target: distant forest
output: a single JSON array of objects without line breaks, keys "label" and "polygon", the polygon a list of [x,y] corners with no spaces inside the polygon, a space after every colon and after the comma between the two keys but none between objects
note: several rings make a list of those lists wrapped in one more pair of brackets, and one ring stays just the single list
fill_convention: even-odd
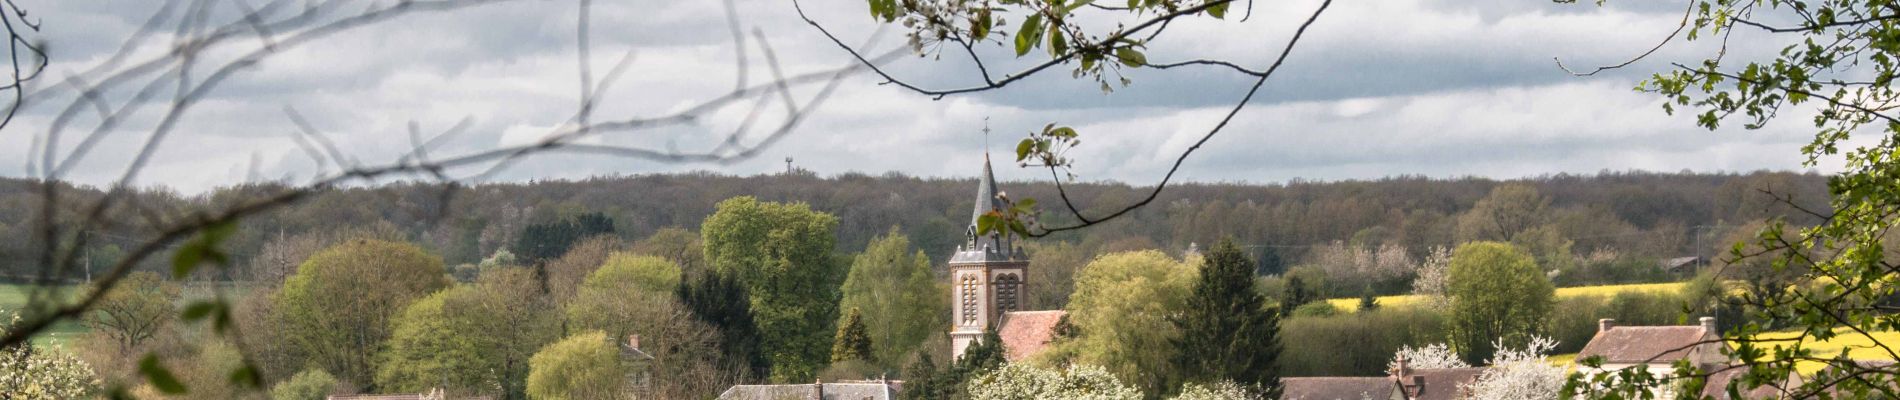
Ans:
[{"label": "distant forest", "polygon": [[[1624,258],[1659,259],[1684,256],[1722,257],[1721,249],[1752,233],[1751,223],[1780,217],[1801,226],[1817,220],[1784,200],[1816,213],[1827,211],[1826,179],[1820,175],[1770,172],[1731,174],[1608,172],[1594,175],[1560,175],[1505,181],[1480,178],[1438,179],[1405,176],[1378,180],[1268,184],[1189,183],[1169,186],[1152,205],[1107,224],[1034,240],[1039,246],[1068,241],[1088,254],[1148,247],[1180,252],[1194,242],[1204,246],[1230,235],[1272,267],[1306,260],[1315,248],[1341,243],[1362,248],[1397,246],[1416,260],[1434,248],[1481,238],[1459,219],[1501,185],[1520,184],[1534,188],[1545,204],[1529,204],[1536,226],[1559,237],[1576,257],[1607,249]],[[338,188],[243,223],[235,237],[225,242],[239,264],[258,264],[268,242],[298,235],[373,231],[419,243],[440,255],[449,266],[477,262],[514,242],[525,226],[598,213],[610,218],[614,234],[633,242],[670,226],[694,232],[719,200],[747,194],[766,201],[801,202],[838,217],[837,244],[840,255],[860,251],[873,237],[897,228],[939,265],[960,241],[973,210],[974,179],[926,179],[893,174],[879,176],[851,173],[830,177],[801,172],[744,177],[706,173],[601,177],[591,179],[479,184],[445,192],[440,184],[398,183],[369,188]],[[163,188],[135,192],[137,208],[114,208],[105,218],[118,223],[112,231],[90,232],[84,258],[97,269],[111,264],[124,249],[153,233],[140,230],[148,219],[183,218],[194,210],[280,189],[255,183],[188,197]],[[34,220],[43,188],[36,180],[0,179],[0,268],[13,278],[32,276],[38,255]],[[1113,183],[1079,183],[1067,188],[1085,214],[1098,215],[1142,198],[1150,188]],[[1045,221],[1069,221],[1050,181],[1001,183],[1010,198],[1040,199]],[[62,201],[102,196],[97,188],[60,186]],[[249,280],[248,267],[206,273],[203,279]],[[78,218],[84,210],[59,210],[62,222]],[[162,271],[166,257],[156,257],[145,268]]]}]

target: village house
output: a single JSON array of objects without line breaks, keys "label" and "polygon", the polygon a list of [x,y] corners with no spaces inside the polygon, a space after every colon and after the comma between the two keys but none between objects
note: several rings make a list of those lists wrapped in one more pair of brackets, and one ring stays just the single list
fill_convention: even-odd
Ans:
[{"label": "village house", "polygon": [[1612,372],[1641,365],[1654,374],[1665,375],[1675,372],[1674,363],[1679,360],[1687,360],[1692,365],[1704,370],[1727,365],[1729,360],[1722,352],[1724,345],[1714,317],[1701,317],[1698,325],[1682,326],[1619,326],[1614,319],[1599,319],[1599,330],[1577,356],[1578,361],[1600,356],[1602,363],[1599,367],[1579,366],[1579,371],[1586,374]]}]

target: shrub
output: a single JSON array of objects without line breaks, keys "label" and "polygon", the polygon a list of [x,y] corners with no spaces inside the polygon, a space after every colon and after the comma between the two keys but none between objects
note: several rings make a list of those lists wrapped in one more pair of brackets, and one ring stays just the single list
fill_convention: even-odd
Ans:
[{"label": "shrub", "polygon": [[1340,314],[1339,309],[1328,302],[1322,301],[1317,301],[1297,307],[1292,313],[1293,317],[1330,317]]},{"label": "shrub", "polygon": [[321,369],[312,368],[305,370],[278,384],[270,390],[270,396],[272,400],[317,400],[324,399],[332,390],[337,383],[333,376]]},{"label": "shrub", "polygon": [[1372,312],[1326,317],[1294,317],[1282,321],[1281,336],[1283,348],[1281,370],[1283,376],[1374,376],[1383,374],[1388,360],[1403,346],[1416,346],[1444,341],[1446,333],[1442,314],[1423,308],[1388,307]]}]

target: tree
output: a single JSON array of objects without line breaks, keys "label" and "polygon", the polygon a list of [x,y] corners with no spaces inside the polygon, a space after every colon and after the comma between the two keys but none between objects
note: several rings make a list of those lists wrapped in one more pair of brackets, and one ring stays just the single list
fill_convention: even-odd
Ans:
[{"label": "tree", "polygon": [[541,346],[559,337],[559,318],[528,270],[510,267],[485,274],[476,283],[439,292],[412,304],[394,323],[395,331],[381,357],[376,383],[389,391],[426,391],[447,384],[452,389],[468,389],[477,394],[516,399],[525,397],[525,383],[529,370],[529,359]]},{"label": "tree", "polygon": [[855,360],[876,361],[875,357],[872,351],[873,341],[867,333],[859,309],[851,308],[839,326],[831,351],[831,362],[838,362]]},{"label": "tree", "polygon": [[334,377],[321,369],[310,369],[299,373],[271,388],[270,393],[270,400],[321,400],[326,398],[338,383]]},{"label": "tree", "polygon": [[1554,287],[1532,257],[1510,244],[1495,242],[1474,242],[1459,246],[1453,253],[1449,266],[1448,286],[1451,302],[1449,316],[1450,344],[1468,363],[1490,359],[1495,351],[1494,343],[1522,344],[1541,331],[1554,303]]},{"label": "tree", "polygon": [[[0,397],[27,399],[66,399],[87,397],[96,391],[101,383],[91,368],[84,362],[69,354],[57,351],[50,352],[39,349],[29,343],[0,347],[0,388],[7,388],[6,393],[0,393]],[[6,323],[0,325],[0,332],[4,332],[20,321],[18,316],[0,309],[7,317]]]},{"label": "tree", "polygon": [[[893,367],[931,336],[947,330],[945,318],[919,318],[926,315],[949,315],[948,295],[932,276],[929,259],[922,252],[911,248],[908,238],[893,227],[888,233],[873,240],[864,252],[854,257],[850,270],[840,290],[843,296],[838,307],[862,313],[863,324],[873,351],[860,359],[875,360],[874,364]],[[834,350],[833,361],[838,361]]]},{"label": "tree", "polygon": [[1308,284],[1302,279],[1300,275],[1290,274],[1285,276],[1283,296],[1280,300],[1280,308],[1287,310],[1294,309],[1317,300],[1319,296],[1310,289]]},{"label": "tree", "polygon": [[1408,345],[1401,346],[1387,366],[1388,371],[1399,369],[1399,364],[1402,359],[1407,367],[1417,369],[1433,369],[1468,368],[1472,366],[1464,361],[1445,343],[1435,343],[1415,348]]},{"label": "tree", "polygon": [[1030,309],[1042,309],[1046,310],[1061,309],[1065,307],[1074,288],[1074,277],[1077,271],[1089,262],[1089,255],[1082,247],[1067,241],[1052,243],[1030,243],[1027,247],[1032,267],[1028,270],[1029,302]]},{"label": "tree", "polygon": [[602,331],[586,331],[548,345],[533,355],[531,361],[532,371],[527,378],[527,394],[534,399],[565,400],[605,399],[619,398],[624,388],[624,376],[617,349]]},{"label": "tree", "polygon": [[761,338],[750,309],[750,300],[743,285],[731,277],[711,271],[704,271],[689,283],[684,281],[676,291],[677,297],[695,319],[708,325],[717,332],[718,345],[722,356],[721,370],[736,371],[753,378],[767,376],[770,366],[760,347]]},{"label": "tree", "polygon": [[936,383],[940,379],[937,367],[929,352],[921,352],[916,361],[907,367],[901,379],[907,380],[899,397],[908,400],[915,399],[939,399],[948,397]]},{"label": "tree", "polygon": [[1124,384],[1102,367],[1082,364],[1073,364],[1060,371],[1043,369],[1027,364],[1016,363],[1004,365],[1001,369],[981,375],[969,383],[970,400],[1030,400],[1053,399],[1102,400],[1134,400],[1143,398],[1140,390]]},{"label": "tree", "polygon": [[580,286],[582,290],[612,290],[635,291],[646,293],[668,293],[677,287],[681,279],[681,267],[668,260],[653,256],[645,256],[622,252],[612,254],[600,268],[585,277]]},{"label": "tree", "polygon": [[1278,356],[1280,352],[1278,339],[1279,317],[1265,307],[1265,298],[1255,290],[1252,278],[1255,266],[1231,239],[1223,239],[1205,254],[1202,268],[1182,309],[1169,320],[1181,336],[1170,341],[1175,346],[1174,370],[1182,372],[1184,381],[1205,384],[1220,382],[1236,383],[1275,399],[1279,385]]},{"label": "tree", "polygon": [[1076,338],[1058,345],[1059,353],[1075,355],[1073,362],[1102,366],[1122,379],[1150,393],[1165,393],[1183,371],[1171,370],[1177,351],[1172,342],[1182,335],[1168,317],[1185,309],[1199,274],[1196,267],[1170,257],[1156,250],[1103,255],[1078,272],[1075,292],[1069,305],[1070,320],[1082,333]]},{"label": "tree", "polygon": [[726,362],[721,351],[721,336],[714,326],[699,319],[673,295],[678,283],[678,267],[659,257],[626,255],[621,262],[609,264],[589,276],[565,311],[568,330],[577,331],[599,330],[617,341],[629,341],[633,337],[639,337],[640,349],[655,358],[645,367],[655,376],[666,377],[651,384],[651,395],[662,398],[685,398],[718,391],[745,376],[743,364]]},{"label": "tree", "polygon": [[831,215],[811,210],[808,205],[761,202],[751,197],[737,197],[720,202],[701,227],[707,260],[718,273],[732,275],[745,285],[751,301],[751,310],[760,333],[762,351],[770,361],[773,381],[802,382],[810,379],[825,363],[831,339],[830,330],[837,317],[837,289],[842,277],[831,256],[835,241],[833,234],[837,221]]},{"label": "tree", "polygon": [[548,274],[550,296],[558,304],[565,303],[573,298],[576,291],[584,279],[608,262],[609,257],[624,247],[616,237],[609,235],[597,235],[572,246],[564,255],[548,262],[545,268]]},{"label": "tree", "polygon": [[634,253],[662,257],[680,266],[683,271],[689,274],[696,273],[705,268],[704,255],[700,235],[692,231],[676,227],[668,227],[657,230],[649,236],[634,243],[630,250]]},{"label": "tree", "polygon": [[372,240],[357,240],[328,248],[309,258],[286,283],[275,299],[276,307],[284,316],[284,339],[308,357],[310,362],[343,379],[354,382],[373,382],[372,358],[385,344],[392,331],[390,321],[409,303],[447,285],[440,258],[428,254],[412,244]]},{"label": "tree", "polygon": [[1468,388],[1471,400],[1555,400],[1560,398],[1568,374],[1566,367],[1549,362],[1545,356],[1557,346],[1555,341],[1545,337],[1533,337],[1521,348],[1510,348],[1500,341],[1493,346],[1499,349],[1487,368]]},{"label": "tree", "polygon": [[1547,208],[1552,200],[1540,194],[1534,187],[1521,184],[1504,184],[1496,187],[1485,197],[1477,201],[1471,209],[1458,217],[1457,227],[1458,237],[1465,241],[1513,241],[1517,234],[1543,224],[1547,218]]},{"label": "tree", "polygon": [[104,296],[84,320],[88,328],[113,340],[121,353],[129,352],[154,335],[172,317],[174,303],[178,301],[181,288],[176,283],[168,282],[153,272],[138,272],[129,275],[116,287]]},{"label": "tree", "polygon": [[521,257],[523,263],[534,267],[565,254],[572,246],[594,236],[614,233],[613,220],[601,213],[586,213],[572,217],[544,223],[531,224],[524,228],[512,247],[513,252]]},{"label": "tree", "polygon": [[1172,400],[1256,400],[1277,399],[1277,397],[1267,397],[1233,382],[1223,381],[1209,384],[1190,383],[1184,386],[1180,394],[1172,398]]},{"label": "tree", "polygon": [[1448,280],[1451,255],[1450,249],[1441,246],[1430,249],[1428,254],[1420,264],[1418,275],[1413,282],[1412,294],[1425,297],[1426,305],[1436,310],[1443,310],[1449,307]]},{"label": "tree", "polygon": [[1357,312],[1370,312],[1378,310],[1380,306],[1374,291],[1369,288],[1364,290],[1358,300],[1357,307]]}]

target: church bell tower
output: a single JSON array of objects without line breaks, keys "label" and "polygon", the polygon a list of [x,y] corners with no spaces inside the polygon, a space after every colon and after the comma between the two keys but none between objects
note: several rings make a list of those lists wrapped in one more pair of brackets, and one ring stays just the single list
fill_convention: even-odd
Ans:
[{"label": "church bell tower", "polygon": [[1011,238],[995,233],[978,235],[977,219],[993,210],[1000,210],[1006,207],[998,192],[990,163],[986,153],[982,174],[979,178],[972,218],[966,230],[966,239],[947,263],[951,281],[953,312],[951,319],[952,359],[960,358],[967,347],[981,339],[985,330],[999,328],[998,324],[1005,313],[1022,310],[1026,297],[1026,272],[1029,262]]}]

